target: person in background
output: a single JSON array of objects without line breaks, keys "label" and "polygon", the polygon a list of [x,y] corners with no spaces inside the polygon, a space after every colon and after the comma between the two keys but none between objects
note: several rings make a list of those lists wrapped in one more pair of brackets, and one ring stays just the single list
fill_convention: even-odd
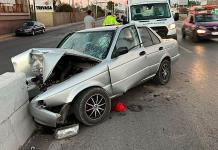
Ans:
[{"label": "person in background", "polygon": [[92,16],[92,14],[91,16],[92,12],[93,11],[89,10],[88,9],[87,14],[84,18],[85,29],[94,28],[95,26],[95,20]]},{"label": "person in background", "polygon": [[123,25],[128,24],[127,17],[123,15],[121,17],[122,23]]},{"label": "person in background", "polygon": [[110,11],[107,16],[105,18],[103,22],[102,26],[107,26],[120,25],[119,21],[118,23],[115,17],[111,15]]},{"label": "person in background", "polygon": [[122,22],[122,21],[119,16],[119,14],[116,14],[116,21],[120,23]]}]

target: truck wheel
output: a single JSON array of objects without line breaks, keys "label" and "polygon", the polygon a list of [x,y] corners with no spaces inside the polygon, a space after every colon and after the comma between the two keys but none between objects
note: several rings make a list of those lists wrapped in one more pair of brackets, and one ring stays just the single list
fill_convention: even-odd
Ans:
[{"label": "truck wheel", "polygon": [[77,98],[73,106],[73,108],[74,114],[77,119],[84,124],[89,126],[98,124],[99,123],[106,119],[110,112],[111,108],[111,101],[107,94],[105,90],[100,88],[91,88],[82,92]]},{"label": "truck wheel", "polygon": [[159,67],[159,69],[154,78],[155,83],[159,84],[164,85],[169,82],[171,74],[171,64],[170,60],[166,59],[164,59],[161,63]]}]

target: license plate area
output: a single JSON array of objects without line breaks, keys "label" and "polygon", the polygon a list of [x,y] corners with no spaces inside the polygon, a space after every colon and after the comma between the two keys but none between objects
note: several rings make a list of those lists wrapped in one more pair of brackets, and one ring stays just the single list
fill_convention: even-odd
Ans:
[{"label": "license plate area", "polygon": [[213,32],[210,34],[214,35],[218,35],[218,32]]}]

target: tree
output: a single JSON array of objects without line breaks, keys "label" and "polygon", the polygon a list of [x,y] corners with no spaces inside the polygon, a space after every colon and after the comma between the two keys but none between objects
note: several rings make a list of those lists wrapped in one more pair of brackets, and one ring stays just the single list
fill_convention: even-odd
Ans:
[{"label": "tree", "polygon": [[107,3],[106,9],[107,7],[107,9],[112,11],[114,8],[114,2],[110,1]]},{"label": "tree", "polygon": [[189,6],[195,6],[200,5],[200,2],[199,1],[195,1],[189,0],[188,3]]},{"label": "tree", "polygon": [[71,5],[63,3],[59,5],[58,5],[56,9],[57,12],[72,12],[73,11],[73,7],[72,9]]}]

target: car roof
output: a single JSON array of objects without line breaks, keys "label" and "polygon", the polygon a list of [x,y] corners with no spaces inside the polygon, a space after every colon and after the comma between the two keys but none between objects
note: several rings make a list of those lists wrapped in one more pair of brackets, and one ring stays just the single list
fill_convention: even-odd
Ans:
[{"label": "car roof", "polygon": [[99,27],[87,29],[81,30],[77,32],[89,32],[102,31],[109,31],[118,29],[120,26],[106,26],[104,27]]}]

